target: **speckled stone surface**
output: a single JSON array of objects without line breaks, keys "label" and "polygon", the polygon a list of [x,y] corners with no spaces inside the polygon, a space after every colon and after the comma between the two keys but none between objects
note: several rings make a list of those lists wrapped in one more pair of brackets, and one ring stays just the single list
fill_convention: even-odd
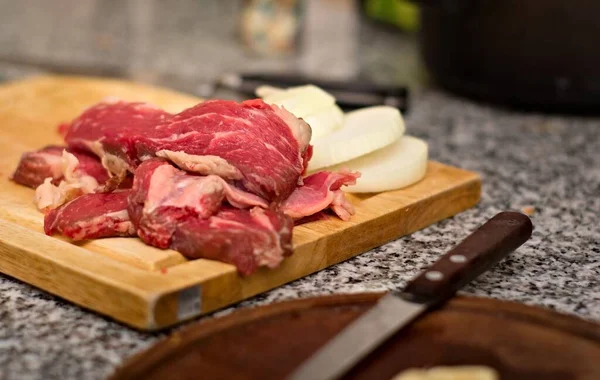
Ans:
[{"label": "speckled stone surface", "polygon": [[[481,203],[475,208],[355,258],[242,303],[236,307],[247,307],[283,300],[322,294],[373,291],[397,288],[451,247],[489,217],[502,210],[533,206],[536,212],[532,217],[535,227],[532,239],[506,260],[466,289],[466,293],[518,301],[547,307],[600,321],[600,196],[600,154],[597,137],[600,127],[600,120],[525,115],[485,107],[436,92],[426,92],[418,99],[406,122],[410,133],[426,139],[430,144],[432,158],[482,173],[484,186]],[[139,333],[6,277],[0,277],[0,373],[7,378],[84,378],[104,378],[122,359],[153,343],[160,336]],[[216,314],[226,314],[231,308]]]},{"label": "speckled stone surface", "polygon": [[[431,89],[420,92],[413,101],[413,108],[406,118],[408,133],[426,139],[430,145],[431,158],[478,172],[483,176],[483,198],[477,207],[348,261],[221,311],[210,317],[227,314],[233,309],[322,294],[373,291],[398,288],[491,216],[502,210],[532,207],[536,210],[532,217],[535,229],[532,239],[511,256],[465,289],[465,293],[516,301],[550,308],[600,322],[600,128],[600,118],[562,117],[520,113],[479,104]],[[0,379],[104,379],[122,360],[156,342],[163,335],[140,333],[5,276],[0,276]],[[397,40],[393,32],[368,30],[361,36],[363,49],[367,54],[361,58],[364,72],[375,79],[389,77],[402,82],[405,75],[391,62],[398,62],[396,54],[388,47]],[[13,77],[25,75],[29,69],[0,64],[0,73]],[[382,59],[381,51],[391,52]]]}]

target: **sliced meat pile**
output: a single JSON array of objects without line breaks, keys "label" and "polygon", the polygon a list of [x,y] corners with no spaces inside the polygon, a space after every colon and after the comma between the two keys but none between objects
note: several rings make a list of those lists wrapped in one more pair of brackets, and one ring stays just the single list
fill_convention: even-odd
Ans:
[{"label": "sliced meat pile", "polygon": [[154,158],[144,162],[136,169],[132,195],[129,199],[129,212],[136,227],[138,236],[148,244],[162,248],[166,248],[170,246],[172,236],[179,224],[187,219],[206,219],[217,213],[225,200],[236,208],[245,209],[257,206],[267,208],[268,204],[262,198],[235,188],[222,178],[214,175],[204,176],[191,175],[174,167],[163,159]]},{"label": "sliced meat pile", "polygon": [[361,174],[344,171],[337,173],[323,171],[303,178],[312,153],[310,126],[284,109],[256,99],[240,103],[220,100],[207,101],[174,115],[148,104],[108,101],[92,106],[71,122],[58,127],[67,146],[48,146],[38,151],[24,154],[12,178],[16,182],[36,189],[37,207],[46,213],[44,223],[47,235],[61,234],[75,240],[120,236],[137,236],[149,245],[177,250],[190,259],[203,258],[232,263],[242,275],[249,275],[260,267],[276,268],[284,257],[292,254],[292,231],[294,223],[330,209],[343,220],[348,220],[355,211],[341,190],[341,186],[354,184]]},{"label": "sliced meat pile", "polygon": [[66,133],[65,140],[69,146],[85,149],[98,155],[113,175],[121,177],[128,171],[132,173],[142,161],[154,156],[165,158],[182,169],[203,175],[215,174],[225,179],[234,181],[250,191],[270,201],[286,199],[295,188],[299,177],[303,172],[311,133],[308,125],[285,110],[265,103],[260,100],[254,100],[238,103],[231,101],[214,100],[201,103],[176,115],[171,115],[152,107],[137,103],[130,104],[119,102],[98,105],[91,108],[73,122]]}]

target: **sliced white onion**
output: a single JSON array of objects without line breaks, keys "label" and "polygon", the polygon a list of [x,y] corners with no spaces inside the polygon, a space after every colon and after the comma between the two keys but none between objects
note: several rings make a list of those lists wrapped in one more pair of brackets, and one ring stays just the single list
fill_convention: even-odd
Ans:
[{"label": "sliced white onion", "polygon": [[423,178],[427,169],[428,155],[428,146],[426,142],[420,139],[406,135],[387,147],[347,162],[327,169],[335,171],[344,168],[360,172],[361,176],[357,181],[356,185],[345,187],[343,191],[356,193],[369,192],[379,192],[402,188],[415,183]]},{"label": "sliced white onion", "polygon": [[313,148],[313,156],[309,163],[308,170],[312,171],[354,159],[382,148],[391,144],[400,138],[405,130],[404,121],[398,109],[387,106],[376,106],[359,109],[346,114],[341,128],[329,134],[311,141]]},{"label": "sliced white onion", "polygon": [[297,117],[303,119],[311,126],[312,132],[312,138],[318,138],[326,135],[341,127],[344,116],[343,111],[335,104],[335,100],[331,95],[319,88],[313,85],[298,86],[285,89],[265,85],[257,88],[255,92],[257,96],[262,97],[266,103],[282,106]]},{"label": "sliced white onion", "polygon": [[335,104],[335,98],[331,95],[318,87],[311,85],[305,85],[303,86],[291,87],[279,92],[276,88],[264,88],[255,90],[258,93],[266,93],[263,99],[266,103],[282,106],[299,118],[303,118],[328,108]]},{"label": "sliced white onion", "polygon": [[285,91],[285,89],[268,85],[263,85],[256,88],[255,91],[256,96],[263,98],[280,92]]},{"label": "sliced white onion", "polygon": [[312,140],[322,137],[338,129],[342,126],[344,118],[344,112],[335,104],[328,108],[303,118],[311,127],[312,131]]}]

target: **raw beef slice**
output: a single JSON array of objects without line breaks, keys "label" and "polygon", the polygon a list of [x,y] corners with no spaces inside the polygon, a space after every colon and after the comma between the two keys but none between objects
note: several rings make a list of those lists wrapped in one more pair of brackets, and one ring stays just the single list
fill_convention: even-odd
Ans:
[{"label": "raw beef slice", "polygon": [[279,212],[262,209],[268,206],[267,202],[259,197],[236,188],[216,175],[202,176],[190,174],[175,168],[165,160],[155,158],[142,163],[135,172],[133,189],[129,199],[129,213],[139,237],[148,244],[162,248],[173,248],[191,259],[202,258],[212,259],[230,263],[236,266],[241,274],[248,275],[261,266],[276,267],[284,257],[292,253],[291,242],[293,223],[290,218]]},{"label": "raw beef slice", "polygon": [[183,169],[205,175],[215,174],[227,180],[234,180],[248,191],[270,201],[280,201],[288,197],[301,179],[310,154],[309,143],[311,131],[307,124],[282,108],[269,105],[258,99],[240,103],[222,100],[206,101],[173,116],[162,115],[156,110],[151,110],[150,115],[134,113],[130,105],[104,106],[98,111],[94,107],[72,123],[66,137],[69,146],[84,146],[101,156],[106,167],[117,176],[122,176],[125,170],[133,172],[140,162],[155,156],[166,158]]},{"label": "raw beef slice", "polygon": [[152,105],[140,102],[128,102],[117,100],[106,100],[87,109],[67,126],[60,126],[65,136],[65,142],[71,147],[90,151],[103,159],[104,153],[101,142],[106,138],[118,139],[142,133],[146,133],[158,124],[172,117],[171,114]]},{"label": "raw beef slice", "polygon": [[108,178],[108,173],[97,157],[76,149],[71,149],[61,146],[47,146],[37,151],[24,153],[16,169],[11,178],[17,183],[33,188],[35,188],[42,184],[46,178],[51,178],[53,184],[58,184],[63,178],[62,158],[64,149],[75,156],[79,162],[76,169],[80,174],[94,177],[99,184],[103,184]]},{"label": "raw beef slice", "polygon": [[220,177],[214,175],[204,176],[193,175],[177,169],[168,162],[162,159],[155,158],[142,163],[135,172],[133,190],[129,200],[129,212],[137,230],[138,236],[148,244],[162,248],[167,248],[171,243],[171,238],[180,223],[189,219],[205,219],[217,213],[225,200],[235,207],[242,208],[248,208],[256,206],[267,207],[267,202],[257,196],[238,189],[232,186]]},{"label": "raw beef slice", "polygon": [[292,232],[293,224],[292,220],[281,213],[256,207],[250,210],[244,210],[228,207],[224,207],[215,215],[207,219],[194,218],[179,224],[173,236],[171,247],[191,259],[203,258],[221,261],[235,265],[241,275],[249,275],[262,266],[273,268],[277,267],[285,256],[289,256],[292,252]]},{"label": "raw beef slice", "polygon": [[135,236],[135,229],[131,223],[127,209],[128,199],[131,189],[110,193],[95,193],[82,195],[56,209],[51,210],[44,218],[44,230],[47,235],[58,233],[66,236],[74,240],[90,239],[119,236]]},{"label": "raw beef slice", "polygon": [[360,177],[360,173],[347,171],[333,172],[322,171],[304,178],[302,186],[297,187],[290,197],[283,202],[280,209],[287,215],[295,219],[300,219],[317,213],[330,207],[342,220],[347,221],[355,211],[353,206],[346,198],[344,193],[340,190],[341,186],[348,185],[352,185],[356,183],[356,179]]}]

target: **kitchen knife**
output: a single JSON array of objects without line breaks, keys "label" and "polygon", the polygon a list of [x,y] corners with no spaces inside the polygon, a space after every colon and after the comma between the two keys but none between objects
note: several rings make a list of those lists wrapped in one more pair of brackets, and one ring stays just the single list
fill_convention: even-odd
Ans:
[{"label": "kitchen knife", "polygon": [[431,307],[436,306],[452,297],[455,292],[484,272],[528,240],[532,232],[532,222],[526,215],[515,212],[501,212],[489,220],[423,272],[409,282],[403,290],[391,292],[382,297],[375,306],[349,325],[294,371],[289,380],[332,380],[340,378],[359,362],[395,333]]},{"label": "kitchen knife", "polygon": [[408,88],[399,86],[386,86],[360,81],[335,81],[305,77],[300,75],[248,73],[244,74],[229,73],[222,76],[218,79],[217,85],[243,93],[254,98],[256,89],[260,86],[265,85],[282,88],[310,84],[317,86],[329,93],[336,99],[336,103],[343,109],[352,109],[380,105],[388,105],[396,108],[405,113],[408,109]]}]

